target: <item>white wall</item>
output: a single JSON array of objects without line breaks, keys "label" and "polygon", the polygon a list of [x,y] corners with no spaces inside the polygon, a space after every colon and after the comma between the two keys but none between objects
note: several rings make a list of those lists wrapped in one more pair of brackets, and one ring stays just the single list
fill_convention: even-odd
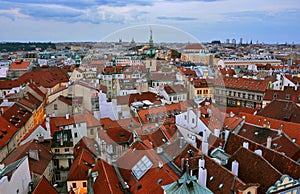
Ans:
[{"label": "white wall", "polygon": [[9,182],[6,176],[1,179],[0,182],[0,188],[1,194],[13,194],[11,193],[27,194],[28,192],[28,186],[31,181],[28,158],[26,156],[26,158],[21,164],[13,173]]}]

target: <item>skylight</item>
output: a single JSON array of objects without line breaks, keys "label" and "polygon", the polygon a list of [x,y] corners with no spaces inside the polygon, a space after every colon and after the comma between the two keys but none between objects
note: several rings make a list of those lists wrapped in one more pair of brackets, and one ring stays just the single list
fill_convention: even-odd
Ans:
[{"label": "skylight", "polygon": [[153,164],[149,159],[147,156],[143,156],[132,169],[132,172],[138,181],[153,165]]}]

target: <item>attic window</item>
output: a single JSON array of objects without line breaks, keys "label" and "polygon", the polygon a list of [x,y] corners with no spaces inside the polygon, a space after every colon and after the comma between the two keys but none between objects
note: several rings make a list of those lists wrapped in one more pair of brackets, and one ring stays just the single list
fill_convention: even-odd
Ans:
[{"label": "attic window", "polygon": [[211,182],[214,178],[214,176],[211,176],[209,179]]},{"label": "attic window", "polygon": [[287,100],[291,99],[290,98],[290,94],[287,94],[286,97]]},{"label": "attic window", "polygon": [[273,98],[274,99],[276,99],[278,97],[277,93],[274,93]]},{"label": "attic window", "polygon": [[138,181],[153,165],[153,164],[149,159],[147,156],[143,156],[142,159],[139,160],[136,165],[133,166],[132,171],[133,174]]},{"label": "attic window", "polygon": [[254,134],[257,135],[260,133],[256,131]]}]

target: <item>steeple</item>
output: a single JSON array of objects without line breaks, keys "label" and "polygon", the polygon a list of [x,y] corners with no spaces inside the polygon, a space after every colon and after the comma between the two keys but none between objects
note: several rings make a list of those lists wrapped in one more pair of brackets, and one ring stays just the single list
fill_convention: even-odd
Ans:
[{"label": "steeple", "polygon": [[150,25],[150,35],[149,44],[150,48],[153,48],[154,46],[152,35],[152,29]]}]

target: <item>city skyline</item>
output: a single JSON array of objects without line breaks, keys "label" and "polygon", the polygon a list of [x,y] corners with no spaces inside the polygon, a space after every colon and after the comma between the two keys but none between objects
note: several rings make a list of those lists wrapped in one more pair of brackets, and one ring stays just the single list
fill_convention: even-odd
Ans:
[{"label": "city skyline", "polygon": [[[243,42],[284,43],[300,43],[300,38],[298,34],[299,28],[297,25],[300,15],[300,3],[291,0],[285,1],[274,1],[268,0],[260,1],[256,0],[252,1],[242,0],[238,1],[232,0],[214,0],[186,1],[184,2],[177,0],[168,1],[164,0],[157,0],[151,1],[137,0],[128,2],[120,1],[98,1],[94,0],[76,1],[61,0],[54,3],[50,1],[31,0],[24,2],[19,0],[5,1],[1,1],[0,15],[1,35],[1,41],[40,41],[45,42],[50,41],[54,42],[83,41],[102,41],[119,33],[124,32],[129,28],[137,28],[140,26],[157,26],[160,28],[154,29],[154,41],[159,42],[186,42],[190,38],[199,42],[209,42],[215,40],[220,40],[224,42],[228,39],[236,39],[237,43],[243,38]],[[146,35],[143,31],[141,35],[133,34],[129,37],[120,35],[110,41],[116,41],[120,38],[125,41],[131,41],[132,37],[138,42],[147,42],[149,35],[149,30]]]}]

